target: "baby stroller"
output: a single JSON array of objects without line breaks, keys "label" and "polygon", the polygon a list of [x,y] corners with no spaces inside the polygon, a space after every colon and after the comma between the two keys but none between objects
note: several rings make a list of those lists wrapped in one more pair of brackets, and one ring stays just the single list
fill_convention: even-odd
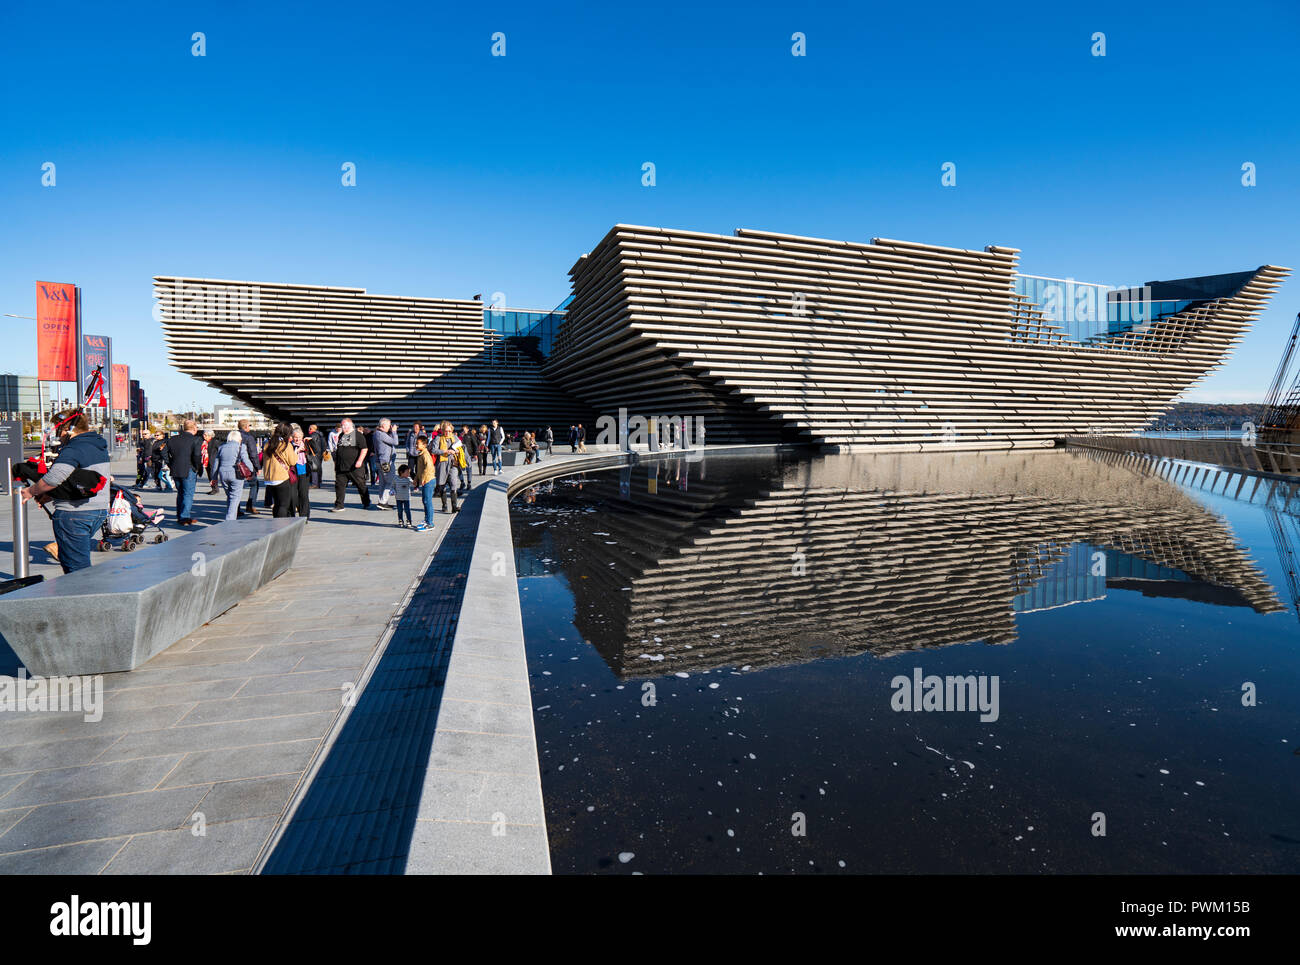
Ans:
[{"label": "baby stroller", "polygon": [[144,543],[149,529],[154,528],[157,532],[150,541],[155,544],[167,541],[168,536],[158,525],[165,515],[161,508],[149,513],[144,509],[142,500],[115,484],[110,484],[111,497],[110,512],[101,528],[101,537],[97,545],[99,550],[108,551],[114,548],[113,539],[121,539],[120,551],[128,552]]}]

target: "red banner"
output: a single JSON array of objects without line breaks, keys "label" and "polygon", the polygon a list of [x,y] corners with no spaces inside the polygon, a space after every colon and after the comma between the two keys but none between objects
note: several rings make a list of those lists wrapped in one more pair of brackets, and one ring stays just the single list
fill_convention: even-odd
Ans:
[{"label": "red banner", "polygon": [[112,364],[112,373],[111,389],[113,405],[118,409],[123,410],[128,410],[129,384],[129,366],[122,364]]},{"label": "red banner", "polygon": [[36,284],[37,308],[38,380],[73,382],[78,381],[77,368],[78,346],[76,285],[70,284],[38,282]]}]

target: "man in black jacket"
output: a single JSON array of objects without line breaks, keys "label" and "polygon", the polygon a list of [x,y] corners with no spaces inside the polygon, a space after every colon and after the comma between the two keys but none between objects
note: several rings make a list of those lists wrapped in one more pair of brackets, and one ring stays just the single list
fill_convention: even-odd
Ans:
[{"label": "man in black jacket", "polygon": [[252,478],[245,481],[245,487],[248,493],[248,498],[245,510],[246,514],[253,515],[259,515],[254,504],[260,485],[257,475],[257,471],[261,464],[259,459],[260,451],[259,440],[253,435],[249,419],[240,419],[237,424],[241,437],[241,444],[245,450],[254,469],[254,474]]},{"label": "man in black jacket", "polygon": [[184,422],[183,431],[169,439],[166,444],[167,461],[177,490],[177,505],[178,523],[184,527],[193,524],[193,500],[198,479],[203,473],[201,442],[196,433],[197,423],[191,419]]},{"label": "man in black jacket", "polygon": [[157,490],[164,491],[164,480],[162,472],[167,453],[166,448],[166,438],[163,432],[156,432],[150,444],[149,454],[150,464]]},{"label": "man in black jacket", "polygon": [[322,480],[323,456],[325,449],[325,439],[315,424],[310,424],[304,441],[305,441],[308,457],[308,468],[312,487],[321,488]]}]

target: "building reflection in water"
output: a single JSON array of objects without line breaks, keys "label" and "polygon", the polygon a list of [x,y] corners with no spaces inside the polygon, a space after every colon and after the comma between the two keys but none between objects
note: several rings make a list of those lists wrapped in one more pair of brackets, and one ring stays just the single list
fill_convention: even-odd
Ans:
[{"label": "building reflection in water", "polygon": [[[1017,640],[1017,614],[1099,600],[1116,589],[1269,613],[1286,609],[1225,522],[1174,484],[1103,455],[1073,451],[942,454],[828,455],[798,461],[750,458],[675,459],[555,481],[552,494],[533,502],[514,499],[517,564],[520,577],[561,570],[575,596],[575,625],[621,679],[731,666],[761,668],[866,652],[884,657],[923,648],[969,643],[1008,644]],[[1283,513],[1273,535],[1295,528],[1295,518]]]}]

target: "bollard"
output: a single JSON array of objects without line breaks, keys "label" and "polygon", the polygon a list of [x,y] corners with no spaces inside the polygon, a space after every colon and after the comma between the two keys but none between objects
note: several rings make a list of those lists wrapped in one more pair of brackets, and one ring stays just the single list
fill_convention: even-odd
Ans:
[{"label": "bollard", "polygon": [[14,562],[13,573],[15,579],[26,578],[29,574],[29,531],[27,513],[27,507],[22,498],[22,487],[11,482],[11,496],[13,519],[13,558]]}]

